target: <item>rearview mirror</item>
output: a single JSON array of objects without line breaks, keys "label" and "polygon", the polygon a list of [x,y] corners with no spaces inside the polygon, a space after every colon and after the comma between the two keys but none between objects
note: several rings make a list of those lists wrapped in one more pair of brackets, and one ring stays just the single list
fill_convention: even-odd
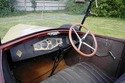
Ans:
[{"label": "rearview mirror", "polygon": [[75,3],[85,3],[85,0],[75,0]]}]

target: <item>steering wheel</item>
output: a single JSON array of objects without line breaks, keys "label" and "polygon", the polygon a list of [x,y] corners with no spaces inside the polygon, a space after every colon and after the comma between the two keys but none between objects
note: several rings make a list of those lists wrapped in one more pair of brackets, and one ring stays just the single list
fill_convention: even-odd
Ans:
[{"label": "steering wheel", "polygon": [[[89,29],[80,24],[76,24],[78,25],[74,25],[70,27],[69,32],[69,38],[70,42],[73,47],[79,54],[83,56],[90,57],[94,55],[95,55],[95,54],[97,51],[97,41],[93,33],[91,33]],[[80,37],[78,33],[75,29],[74,27],[81,27],[85,29],[86,30],[88,31],[83,35],[85,36]],[[85,42],[86,38],[89,34],[92,36],[94,43],[94,47],[90,45]],[[81,46],[84,45],[88,47],[92,50],[92,53],[88,54],[85,53],[81,51]],[[73,38],[72,34],[73,30],[78,39],[79,43],[79,44],[77,47],[76,44],[73,39]]]}]

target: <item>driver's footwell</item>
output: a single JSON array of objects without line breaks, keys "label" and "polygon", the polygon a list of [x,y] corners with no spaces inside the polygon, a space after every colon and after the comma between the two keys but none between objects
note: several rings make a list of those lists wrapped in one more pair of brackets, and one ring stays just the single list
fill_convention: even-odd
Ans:
[{"label": "driver's footwell", "polygon": [[[45,59],[37,60],[31,62],[27,62],[20,64],[16,64],[15,68],[14,69],[14,74],[17,79],[18,80],[22,83],[38,83],[43,80],[47,78],[50,74],[52,70],[53,64],[53,60],[46,58]],[[62,60],[58,66],[54,73],[55,73],[67,67],[67,65],[66,65],[64,60]]]}]

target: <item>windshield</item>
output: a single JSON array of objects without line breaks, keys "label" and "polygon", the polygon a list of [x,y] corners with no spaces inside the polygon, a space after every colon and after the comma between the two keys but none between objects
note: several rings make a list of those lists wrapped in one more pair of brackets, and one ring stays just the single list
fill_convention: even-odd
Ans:
[{"label": "windshield", "polygon": [[[2,39],[2,43],[6,43],[7,42],[25,35],[30,34],[35,32],[52,28],[57,28],[62,25],[65,24],[76,24],[81,23],[83,18],[85,14],[85,12],[89,4],[89,0],[83,0],[87,2],[79,3],[74,3],[74,1],[72,0],[46,0],[35,0],[35,2],[34,3],[26,0],[20,1],[17,0],[16,4],[14,4],[14,8],[13,12],[7,15],[3,16],[0,17],[0,36]],[[123,19],[117,18],[98,17],[93,9],[91,9],[90,12],[90,16],[85,20],[84,25],[85,26],[91,29],[92,32],[96,34],[108,36],[117,38],[121,38],[124,39],[125,37],[125,22]],[[21,3],[25,3],[26,4],[21,4]],[[95,4],[94,2],[93,4]]]}]

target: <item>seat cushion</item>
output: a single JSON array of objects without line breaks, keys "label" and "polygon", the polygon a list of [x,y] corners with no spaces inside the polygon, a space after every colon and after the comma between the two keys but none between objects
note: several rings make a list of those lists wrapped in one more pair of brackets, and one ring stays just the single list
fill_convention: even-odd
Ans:
[{"label": "seat cushion", "polygon": [[111,83],[114,81],[104,73],[98,68],[94,65],[89,63],[81,62],[83,63],[79,63],[71,67],[67,68],[62,71],[61,71],[58,73],[52,76],[46,80],[45,80],[40,83]]},{"label": "seat cushion", "polygon": [[119,77],[120,78],[116,80],[115,83],[125,83],[125,73]]}]

